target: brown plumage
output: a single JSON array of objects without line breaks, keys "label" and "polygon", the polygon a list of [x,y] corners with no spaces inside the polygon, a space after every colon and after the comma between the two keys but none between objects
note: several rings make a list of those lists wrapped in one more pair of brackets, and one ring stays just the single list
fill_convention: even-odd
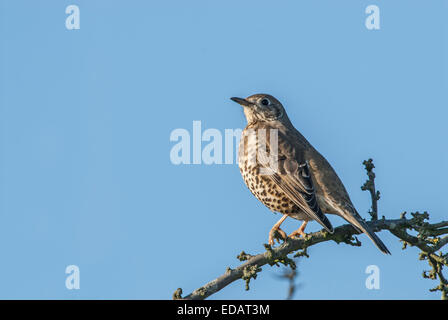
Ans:
[{"label": "brown plumage", "polygon": [[248,123],[241,138],[239,149],[239,167],[244,180],[251,192],[265,205],[271,210],[283,214],[282,218],[275,224],[269,234],[269,243],[273,245],[275,232],[279,232],[282,237],[286,239],[286,234],[280,229],[280,225],[288,216],[304,222],[298,230],[294,232],[289,236],[304,236],[304,230],[308,221],[314,220],[321,224],[327,231],[333,232],[333,227],[324,213],[340,215],[358,230],[365,233],[382,252],[390,254],[389,250],[364,221],[356,211],[344,186],[334,170],[324,157],[297,131],[291,123],[281,103],[274,97],[264,94],[256,94],[245,99],[237,98],[231,99],[244,107],[244,112]]}]

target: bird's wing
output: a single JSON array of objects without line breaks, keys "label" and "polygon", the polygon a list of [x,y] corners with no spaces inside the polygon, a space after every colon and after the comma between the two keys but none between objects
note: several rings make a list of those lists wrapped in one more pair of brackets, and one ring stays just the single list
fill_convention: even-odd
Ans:
[{"label": "bird's wing", "polygon": [[339,215],[347,221],[359,232],[364,232],[383,253],[390,254],[389,250],[381,240],[365,222],[358,213],[353,205],[347,192],[343,184],[332,167],[324,157],[314,149],[308,149],[308,154],[306,158],[310,160],[310,170],[318,182],[320,178],[320,185],[326,185],[325,197],[331,200],[329,203],[332,208],[329,212]]},{"label": "bird's wing", "polygon": [[[266,176],[270,178],[298,207],[312,219],[317,221],[328,231],[332,233],[333,228],[329,220],[323,213],[318,205],[314,188],[307,161],[301,161],[290,152],[291,148],[278,148],[278,155],[277,159],[270,159],[265,152],[258,152],[257,155],[259,163],[265,170]],[[269,145],[268,140],[265,145]],[[267,150],[272,150],[268,146]]]}]

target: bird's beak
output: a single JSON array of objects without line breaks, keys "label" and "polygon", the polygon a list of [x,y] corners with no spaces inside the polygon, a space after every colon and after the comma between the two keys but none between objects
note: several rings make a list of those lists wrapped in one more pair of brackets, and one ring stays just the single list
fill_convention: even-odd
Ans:
[{"label": "bird's beak", "polygon": [[251,102],[245,99],[236,97],[232,97],[231,100],[243,106],[248,107],[252,107],[254,104]]}]

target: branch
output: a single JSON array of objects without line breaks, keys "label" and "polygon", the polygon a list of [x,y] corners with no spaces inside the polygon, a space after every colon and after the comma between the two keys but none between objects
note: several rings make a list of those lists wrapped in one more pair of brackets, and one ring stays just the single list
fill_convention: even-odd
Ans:
[{"label": "branch", "polygon": [[[254,256],[250,256],[246,261],[235,269],[229,269],[222,275],[189,294],[183,299],[201,300],[206,298],[219,291],[231,283],[239,279],[245,279],[247,284],[251,278],[256,278],[256,274],[261,271],[261,267],[267,264],[272,265],[280,263],[287,264],[292,260],[286,256],[299,250],[303,250],[314,245],[332,240],[338,243],[347,243],[356,246],[360,245],[353,236],[359,233],[349,224],[335,228],[333,235],[324,230],[308,234],[305,239],[293,239],[289,238],[279,246],[275,248],[265,244],[266,252]],[[415,213],[417,218],[409,219],[404,218],[388,220],[383,219],[379,220],[365,222],[375,231],[388,230],[401,239],[401,238],[409,244],[414,245],[429,252],[431,257],[434,255],[447,266],[447,259],[442,260],[436,255],[432,251],[440,246],[436,245],[433,249],[420,242],[420,240],[406,233],[405,229],[417,229],[421,219],[418,213]],[[429,226],[434,227],[435,224]]]},{"label": "branch", "polygon": [[373,165],[373,161],[370,157],[370,159],[366,161],[363,161],[363,165],[365,166],[365,170],[367,171],[368,179],[361,188],[364,191],[368,190],[370,192],[372,205],[370,213],[372,220],[377,220],[378,218],[378,207],[377,203],[380,198],[380,192],[375,190],[375,173],[373,172],[373,168],[375,168],[374,163]]},{"label": "branch", "polygon": [[[375,175],[372,170],[374,166],[371,158],[363,163],[367,172],[368,179],[361,189],[370,191],[372,203],[371,214],[372,220],[366,222],[373,231],[388,230],[403,242],[403,250],[412,245],[421,249],[420,260],[427,260],[432,269],[429,273],[424,272],[423,277],[440,280],[440,284],[429,291],[442,291],[442,299],[446,299],[448,295],[448,285],[447,280],[442,273],[443,266],[448,266],[448,254],[435,253],[448,243],[448,220],[431,224],[425,221],[429,219],[429,213],[411,213],[412,218],[406,218],[406,213],[402,213],[399,219],[378,219],[378,209],[379,191],[375,191]],[[221,290],[234,281],[241,279],[246,282],[246,290],[249,290],[250,279],[255,279],[263,266],[269,264],[270,266],[282,264],[289,267],[294,271],[296,267],[295,261],[287,256],[295,252],[294,258],[301,256],[308,256],[307,251],[308,247],[324,242],[331,241],[338,243],[344,243],[354,246],[362,246],[355,235],[360,234],[349,223],[333,229],[335,233],[331,234],[324,230],[308,234],[304,239],[287,238],[279,247],[273,248],[269,244],[264,244],[266,251],[256,255],[251,255],[244,252],[237,256],[239,260],[245,262],[234,269],[228,268],[224,274],[202,286],[186,296],[182,298],[182,289],[177,289],[172,299],[202,300]],[[417,232],[416,236],[409,234],[408,230]]]}]

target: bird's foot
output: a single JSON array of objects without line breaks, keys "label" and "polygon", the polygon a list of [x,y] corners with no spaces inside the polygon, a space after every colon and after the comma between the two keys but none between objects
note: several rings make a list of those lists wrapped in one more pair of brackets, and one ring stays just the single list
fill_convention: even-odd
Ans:
[{"label": "bird's foot", "polygon": [[290,234],[289,237],[293,238],[294,237],[300,238],[301,235],[304,239],[307,235],[304,231],[306,227],[308,222],[306,221],[304,221],[300,227],[295,231]]},{"label": "bird's foot", "polygon": [[299,229],[291,233],[288,237],[293,238],[295,237],[300,238],[301,235],[304,239],[307,235],[304,231]]},{"label": "bird's foot", "polygon": [[287,235],[283,230],[278,227],[275,227],[271,229],[269,233],[269,245],[273,246],[275,244],[275,240],[277,240],[280,244],[280,239],[286,240],[287,239]]}]

